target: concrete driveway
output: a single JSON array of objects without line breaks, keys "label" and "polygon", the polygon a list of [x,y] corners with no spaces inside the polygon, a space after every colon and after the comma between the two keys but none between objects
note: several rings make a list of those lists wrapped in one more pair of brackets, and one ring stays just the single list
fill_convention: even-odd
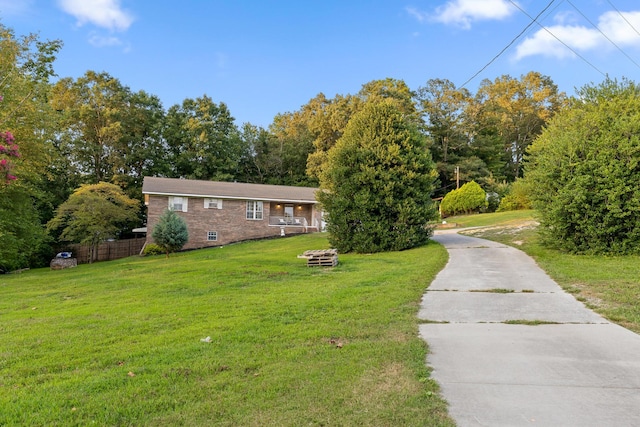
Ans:
[{"label": "concrete driveway", "polygon": [[444,398],[449,402],[449,412],[459,426],[640,426],[640,336],[597,315],[564,291],[540,269],[530,257],[515,248],[481,239],[459,235],[452,231],[437,232],[433,239],[446,246],[450,257],[449,263],[438,275],[423,297],[419,318],[432,323],[420,324],[420,333],[429,345],[428,365],[433,369],[432,377],[440,384]]}]

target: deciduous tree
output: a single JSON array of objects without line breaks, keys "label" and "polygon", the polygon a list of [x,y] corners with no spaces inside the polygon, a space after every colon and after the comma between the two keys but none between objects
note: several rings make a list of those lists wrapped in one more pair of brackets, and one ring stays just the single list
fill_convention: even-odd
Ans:
[{"label": "deciduous tree", "polygon": [[227,181],[234,179],[239,172],[239,163],[242,153],[242,142],[237,128],[229,110],[224,103],[216,104],[206,95],[195,99],[186,98],[181,104],[170,107],[168,111],[164,136],[169,148],[170,156],[170,162],[174,169],[173,176],[194,179]]},{"label": "deciduous tree", "polygon": [[501,149],[502,171],[493,171],[495,178],[505,178],[510,182],[522,176],[522,164],[526,149],[540,133],[545,123],[557,113],[565,103],[565,96],[549,78],[536,72],[529,72],[518,80],[507,75],[499,77],[493,81],[484,80],[476,95],[474,113],[469,115],[476,127],[473,137],[474,142],[487,158],[485,162],[490,165],[496,162],[495,152],[496,148]]},{"label": "deciduous tree", "polygon": [[115,78],[104,72],[87,71],[84,76],[77,79],[65,78],[58,81],[53,88],[52,103],[55,109],[59,111],[63,118],[63,131],[60,138],[67,153],[73,157],[72,165],[77,167],[77,173],[83,176],[85,182],[94,183],[110,181],[116,172],[122,169],[124,160],[119,149],[123,134],[123,121],[130,91]]},{"label": "deciduous tree", "polygon": [[125,89],[127,97],[121,117],[121,136],[115,148],[114,156],[120,159],[114,163],[114,173],[111,180],[125,190],[130,197],[141,198],[140,190],[144,176],[167,176],[170,172],[170,167],[168,163],[168,150],[162,135],[164,124],[165,112],[158,97],[143,91],[132,93],[127,89]]},{"label": "deciduous tree", "polygon": [[277,114],[268,130],[273,137],[268,140],[270,144],[269,169],[269,183],[287,185],[302,185],[306,186],[316,184],[315,180],[309,178],[306,173],[307,159],[312,150],[313,144],[313,135],[304,114],[296,113]]},{"label": "deciduous tree", "polygon": [[[56,117],[48,103],[49,79],[54,73],[52,64],[62,44],[59,40],[41,41],[37,35],[16,36],[13,30],[0,24],[0,134],[0,253],[0,269],[7,270],[39,265],[40,254],[46,254],[46,235],[42,222],[48,219],[47,207],[56,200],[48,190],[48,184],[58,179],[49,172],[49,165],[57,160],[52,142],[56,125]],[[6,185],[8,180],[12,185]]]},{"label": "deciduous tree", "polygon": [[425,86],[418,89],[416,97],[420,110],[426,123],[425,129],[431,140],[430,150],[434,161],[436,162],[440,180],[441,194],[445,194],[456,183],[457,177],[455,171],[462,175],[463,181],[481,178],[480,174],[488,173],[485,163],[476,156],[475,163],[469,162],[468,158],[474,155],[470,140],[471,126],[467,116],[473,98],[467,89],[458,89],[451,81],[444,79],[430,79]]},{"label": "deciduous tree", "polygon": [[97,255],[95,250],[99,243],[109,238],[117,238],[123,232],[131,228],[138,220],[139,205],[137,201],[126,196],[117,185],[103,182],[95,184],[86,184],[77,189],[64,203],[57,208],[55,217],[50,220],[47,225],[48,230],[53,233],[60,232],[59,241],[90,244],[92,249],[90,260],[93,261]]}]

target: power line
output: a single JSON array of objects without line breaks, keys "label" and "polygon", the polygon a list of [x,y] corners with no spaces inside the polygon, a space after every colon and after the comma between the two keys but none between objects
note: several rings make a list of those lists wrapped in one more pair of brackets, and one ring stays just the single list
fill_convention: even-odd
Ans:
[{"label": "power line", "polygon": [[609,4],[632,29],[640,36],[640,33],[627,19],[613,4],[610,0],[606,0]]},{"label": "power line", "polygon": [[622,49],[612,40],[596,25],[579,9],[569,0],[566,0],[580,15],[595,28],[614,46],[625,56],[637,67],[640,68],[640,65],[634,60]]},{"label": "power line", "polygon": [[[551,0],[547,6],[543,10],[514,38],[495,56],[484,66],[477,72],[460,86],[459,86],[458,90],[462,88],[486,69],[490,65],[497,59],[523,35],[533,24],[556,0]],[[510,0],[509,0],[512,4],[522,10],[517,4]]]},{"label": "power line", "polygon": [[534,22],[549,34],[566,47],[573,53],[582,60],[590,66],[595,70],[606,78],[608,76],[594,65],[572,48],[564,42],[554,34],[547,28],[540,24],[537,19],[540,15],[535,18],[532,17],[516,3],[512,0],[507,0],[511,3]]}]

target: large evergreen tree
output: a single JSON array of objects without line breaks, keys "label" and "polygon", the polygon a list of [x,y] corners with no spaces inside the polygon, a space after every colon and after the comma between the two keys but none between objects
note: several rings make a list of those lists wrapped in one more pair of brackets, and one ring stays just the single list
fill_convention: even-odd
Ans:
[{"label": "large evergreen tree", "polygon": [[352,117],[343,135],[329,152],[327,164],[321,176],[321,189],[317,196],[326,211],[331,244],[342,252],[357,252],[366,253],[406,249],[425,243],[433,232],[426,224],[437,215],[430,197],[436,174],[424,137],[419,132],[412,120],[408,120],[401,110],[391,102],[383,101],[379,103],[370,103]]}]

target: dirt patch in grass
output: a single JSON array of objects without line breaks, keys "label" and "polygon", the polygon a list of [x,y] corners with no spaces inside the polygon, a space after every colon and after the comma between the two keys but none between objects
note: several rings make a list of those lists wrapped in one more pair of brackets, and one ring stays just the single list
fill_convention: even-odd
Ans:
[{"label": "dirt patch in grass", "polygon": [[536,233],[536,229],[540,223],[534,220],[527,219],[525,220],[517,220],[496,226],[490,226],[460,231],[460,234],[491,240],[510,245],[517,246],[522,246],[530,241]]},{"label": "dirt patch in grass", "polygon": [[391,362],[380,369],[365,373],[359,382],[354,385],[353,393],[355,399],[360,403],[356,406],[367,407],[374,407],[383,408],[389,406],[390,400],[394,400],[402,397],[412,395],[419,392],[421,388],[421,384],[416,380],[404,364],[397,362]]},{"label": "dirt patch in grass", "polygon": [[583,302],[588,308],[593,309],[605,309],[610,308],[610,305],[605,302],[602,298],[602,295],[593,290],[590,286],[580,283],[575,283],[565,288],[566,292],[573,294],[577,300]]}]

